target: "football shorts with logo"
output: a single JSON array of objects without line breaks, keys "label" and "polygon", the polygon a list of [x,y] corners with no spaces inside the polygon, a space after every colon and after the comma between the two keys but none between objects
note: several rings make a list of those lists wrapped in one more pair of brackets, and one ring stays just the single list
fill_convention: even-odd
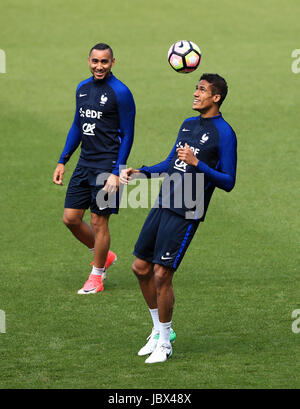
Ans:
[{"label": "football shorts with logo", "polygon": [[91,212],[100,215],[111,214],[113,213],[117,215],[119,207],[119,197],[118,193],[109,195],[102,190],[110,173],[99,169],[77,166],[74,171],[70,180],[67,191],[65,201],[65,208],[80,209],[86,209],[90,208]]},{"label": "football shorts with logo", "polygon": [[180,264],[189,245],[199,225],[199,220],[194,220],[186,219],[180,215],[166,208],[152,208],[143,226],[135,246],[133,254],[139,258],[154,264],[159,264],[176,270]]}]

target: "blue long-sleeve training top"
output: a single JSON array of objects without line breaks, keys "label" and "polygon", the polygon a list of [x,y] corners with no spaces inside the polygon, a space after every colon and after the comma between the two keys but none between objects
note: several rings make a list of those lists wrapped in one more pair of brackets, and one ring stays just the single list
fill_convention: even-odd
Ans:
[{"label": "blue long-sleeve training top", "polygon": [[132,94],[126,85],[125,85],[112,74],[104,80],[96,80],[91,77],[79,83],[76,92],[76,109],[73,123],[68,133],[65,145],[62,153],[58,162],[66,164],[73,153],[81,143],[81,151],[78,166],[95,168],[111,172],[116,175],[119,175],[119,165],[125,165],[132,146],[134,135],[135,111],[135,104]]},{"label": "blue long-sleeve training top", "polygon": [[[234,188],[236,177],[237,155],[237,142],[235,133],[229,124],[223,118],[221,113],[215,117],[203,118],[200,116],[189,118],[184,121],[180,128],[177,139],[168,157],[162,162],[153,166],[143,166],[139,170],[149,177],[154,173],[158,174],[165,173],[171,176],[177,173],[180,177],[180,184],[174,179],[174,183],[170,183],[170,190],[161,188],[158,199],[159,205],[165,207],[164,203],[168,203],[171,210],[183,216],[192,209],[185,205],[183,195],[188,182],[191,186],[191,194],[194,199],[198,197],[196,193],[197,188],[196,183],[198,183],[196,173],[204,173],[204,182],[203,191],[204,195],[203,212],[200,214],[194,211],[194,218],[203,221],[212,195],[216,186],[228,192]],[[199,161],[197,167],[188,165],[183,161],[178,158],[176,150],[180,147],[184,147],[186,142],[192,150]],[[187,174],[191,174],[191,179],[183,177]],[[176,206],[179,202],[180,206]]]}]

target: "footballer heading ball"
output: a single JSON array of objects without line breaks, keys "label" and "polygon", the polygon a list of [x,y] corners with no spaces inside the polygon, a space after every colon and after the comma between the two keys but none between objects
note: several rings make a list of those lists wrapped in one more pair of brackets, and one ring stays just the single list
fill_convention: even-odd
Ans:
[{"label": "footballer heading ball", "polygon": [[168,55],[168,59],[169,63],[173,69],[177,72],[182,73],[188,73],[192,72],[197,69],[200,63],[201,57],[201,53],[200,49],[197,44],[187,40],[183,40],[175,43],[169,48]]}]

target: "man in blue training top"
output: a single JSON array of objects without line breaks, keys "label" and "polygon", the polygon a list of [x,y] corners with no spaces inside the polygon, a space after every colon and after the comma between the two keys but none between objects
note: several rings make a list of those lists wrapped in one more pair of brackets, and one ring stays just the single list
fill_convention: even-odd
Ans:
[{"label": "man in blue training top", "polygon": [[[151,178],[151,174],[166,174],[157,202],[148,215],[135,246],[134,254],[136,258],[133,264],[133,270],[138,279],[142,293],[149,308],[153,323],[153,328],[146,345],[139,350],[138,355],[142,356],[149,355],[145,362],[150,363],[163,362],[172,356],[172,348],[171,343],[177,337],[171,327],[174,302],[174,294],[172,286],[173,274],[178,267],[199,225],[204,219],[215,186],[228,192],[232,190],[235,184],[237,155],[237,143],[235,133],[228,123],[223,118],[219,109],[227,94],[227,85],[225,80],[217,74],[202,74],[194,95],[193,109],[200,112],[200,116],[189,118],[181,125],[175,145],[166,160],[156,165],[148,167],[144,166],[136,170],[132,168],[125,169],[121,171],[120,181],[125,184],[133,177],[138,177],[139,172]],[[193,200],[183,202],[181,199],[186,191],[193,196]],[[164,186],[166,180],[171,181],[167,190]],[[202,193],[197,194],[200,186]]]},{"label": "man in blue training top", "polygon": [[[119,167],[125,165],[133,143],[135,115],[135,105],[133,97],[129,89],[112,74],[111,70],[115,62],[112,49],[109,45],[100,42],[89,51],[88,63],[92,76],[78,85],[76,92],[76,108],[74,121],[68,133],[66,142],[53,176],[53,182],[62,186],[65,165],[81,142],[81,150],[80,157],[69,183],[66,195],[63,221],[77,239],[87,246],[93,253],[94,259],[92,271],[82,289],[78,290],[78,294],[94,294],[103,290],[103,280],[106,275],[106,269],[117,260],[116,254],[109,250],[110,246],[110,235],[108,224],[110,214],[118,212]],[[82,220],[87,207],[91,209],[91,226]],[[99,200],[99,193],[102,198],[106,200]]]}]

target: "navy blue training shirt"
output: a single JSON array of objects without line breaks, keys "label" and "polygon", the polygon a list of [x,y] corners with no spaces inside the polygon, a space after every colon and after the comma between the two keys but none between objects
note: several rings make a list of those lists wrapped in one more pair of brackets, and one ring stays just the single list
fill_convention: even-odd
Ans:
[{"label": "navy blue training shirt", "polygon": [[65,165],[81,142],[81,152],[78,164],[79,166],[95,168],[111,172],[116,175],[119,175],[119,165],[125,165],[130,152],[134,137],[135,105],[133,97],[127,86],[112,74],[104,80],[96,80],[91,77],[79,83],[76,92],[76,105],[75,118],[67,136],[65,146],[58,162]]},{"label": "navy blue training shirt", "polygon": [[[192,175],[189,181],[192,185],[197,182],[196,173],[204,173],[204,193],[203,214],[198,214],[195,210],[193,218],[203,221],[215,186],[228,192],[234,188],[236,177],[237,151],[237,142],[235,133],[229,124],[223,118],[221,113],[215,117],[203,118],[201,116],[189,118],[184,121],[180,128],[176,142],[167,158],[162,162],[151,167],[143,166],[139,170],[149,177],[154,173],[160,174],[165,172],[169,175],[179,174],[182,182],[181,186],[171,183],[169,191],[170,198],[163,197],[161,188],[158,199],[159,203],[159,207],[165,207],[163,202],[170,203],[169,209],[183,216],[191,209],[184,205],[184,199],[179,202],[183,205],[176,208],[176,195],[182,196],[184,189],[184,183],[187,183],[184,175],[188,173]],[[180,147],[184,147],[186,142],[192,150],[199,161],[197,167],[191,166],[182,161],[178,158],[176,150]],[[193,194],[196,186],[192,186]]]}]

